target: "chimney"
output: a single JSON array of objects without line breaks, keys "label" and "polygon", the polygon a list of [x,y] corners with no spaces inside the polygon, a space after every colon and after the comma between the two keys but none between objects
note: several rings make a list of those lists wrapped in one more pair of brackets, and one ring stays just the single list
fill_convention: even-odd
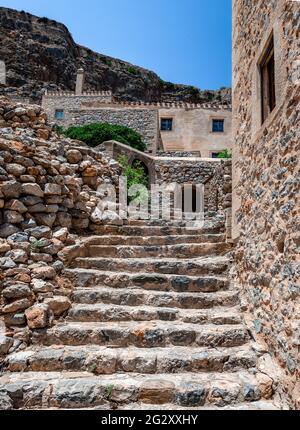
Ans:
[{"label": "chimney", "polygon": [[84,79],[84,71],[81,67],[77,72],[76,84],[75,95],[79,95],[78,96],[82,95],[83,91]]}]

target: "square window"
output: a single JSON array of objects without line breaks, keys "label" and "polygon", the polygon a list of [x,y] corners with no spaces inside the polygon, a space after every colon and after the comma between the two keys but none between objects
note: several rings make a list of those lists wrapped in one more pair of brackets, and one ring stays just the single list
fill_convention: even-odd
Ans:
[{"label": "square window", "polygon": [[212,127],[212,131],[215,132],[224,132],[224,120],[222,119],[223,120],[217,119],[213,119]]},{"label": "square window", "polygon": [[173,127],[173,119],[171,118],[162,118],[161,121],[161,131],[172,131]]},{"label": "square window", "polygon": [[261,98],[262,120],[262,125],[267,118],[274,109],[276,105],[276,100],[275,77],[275,67],[274,44],[274,39],[273,35],[272,35],[263,55],[262,59],[259,64],[260,75],[261,85]]},{"label": "square window", "polygon": [[64,119],[64,111],[62,110],[56,110],[55,113],[55,119],[60,120]]}]

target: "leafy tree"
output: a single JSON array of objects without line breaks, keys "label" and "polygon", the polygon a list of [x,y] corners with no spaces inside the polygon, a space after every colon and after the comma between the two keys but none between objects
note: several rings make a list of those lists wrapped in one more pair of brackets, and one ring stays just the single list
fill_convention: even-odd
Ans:
[{"label": "leafy tree", "polygon": [[94,147],[99,145],[106,141],[115,140],[119,142],[141,151],[146,151],[146,145],[143,140],[141,135],[134,130],[128,127],[121,125],[117,125],[106,123],[94,123],[89,125],[79,126],[73,126],[66,129],[60,129],[59,131],[64,135],[72,139],[80,140],[84,142],[89,146]]}]

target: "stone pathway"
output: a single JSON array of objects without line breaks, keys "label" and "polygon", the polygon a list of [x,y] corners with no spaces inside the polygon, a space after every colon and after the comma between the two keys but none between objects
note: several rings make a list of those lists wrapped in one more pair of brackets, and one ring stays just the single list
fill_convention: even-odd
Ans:
[{"label": "stone pathway", "polygon": [[85,257],[75,259],[67,274],[74,281],[73,304],[65,321],[47,330],[36,330],[32,337],[32,344],[27,350],[9,355],[0,380],[0,400],[9,407],[35,409],[41,408],[82,409],[209,409],[213,408],[236,409],[275,409],[280,407],[275,400],[276,380],[269,354],[256,342],[245,324],[239,306],[239,293],[229,281],[228,275],[230,246],[225,243],[223,222],[212,220],[206,222],[204,228],[191,230],[175,224],[168,226],[138,223],[121,227],[108,226],[99,228],[95,235],[85,240]]}]

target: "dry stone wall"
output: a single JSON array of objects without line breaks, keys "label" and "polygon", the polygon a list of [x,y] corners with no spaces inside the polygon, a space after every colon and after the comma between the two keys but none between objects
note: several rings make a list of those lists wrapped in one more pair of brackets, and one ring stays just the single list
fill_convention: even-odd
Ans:
[{"label": "dry stone wall", "polygon": [[198,184],[204,184],[204,194],[205,212],[225,212],[226,209],[231,208],[232,200],[232,183],[231,160],[206,160],[187,158],[170,158],[160,157],[155,160],[156,183]]},{"label": "dry stone wall", "polygon": [[[299,253],[300,239],[300,207],[299,203],[300,187],[300,115],[300,88],[293,76],[300,55],[299,40],[300,9],[299,2],[266,0],[255,1],[235,0],[234,5],[234,97],[233,106],[235,122],[234,129],[236,160],[234,167],[234,174],[240,176],[235,188],[236,197],[241,201],[235,214],[239,229],[239,236],[236,252],[236,264],[235,279],[244,293],[244,307],[249,313],[253,328],[264,339],[273,355],[277,358],[285,373],[284,390],[296,408],[300,408],[299,350],[300,302],[300,257]],[[255,125],[253,108],[255,99],[255,74],[257,70],[257,56],[273,29],[274,35],[276,74],[276,89],[277,105],[274,111],[262,127]]]},{"label": "dry stone wall", "polygon": [[5,99],[0,99],[1,124],[0,131],[0,316],[6,327],[5,332],[0,334],[0,355],[25,346],[30,337],[30,330],[39,329],[50,326],[54,320],[63,316],[70,306],[71,285],[64,277],[64,264],[75,255],[80,254],[81,244],[76,234],[81,235],[94,226],[99,224],[110,223],[119,225],[122,221],[117,215],[109,210],[109,203],[105,202],[106,194],[97,188],[103,184],[118,184],[120,170],[118,164],[78,142],[59,138],[47,124],[47,118],[41,108],[35,106],[15,105]]}]

